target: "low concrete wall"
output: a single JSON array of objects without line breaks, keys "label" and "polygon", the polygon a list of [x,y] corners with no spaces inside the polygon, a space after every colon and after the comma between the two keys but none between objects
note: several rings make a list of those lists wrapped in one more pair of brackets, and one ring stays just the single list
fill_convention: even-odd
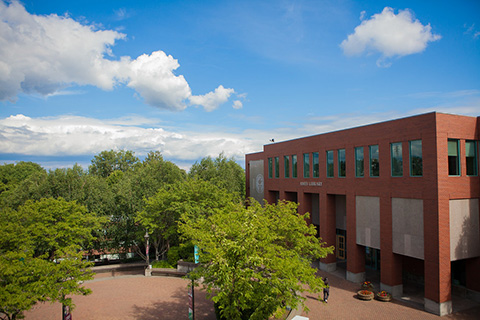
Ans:
[{"label": "low concrete wall", "polygon": [[92,271],[96,274],[95,278],[111,277],[129,275],[140,275],[144,274],[145,263],[131,263],[127,264],[116,264],[100,266],[92,267]]},{"label": "low concrete wall", "polygon": [[[146,266],[144,262],[139,263],[119,264],[108,265],[92,267],[92,271],[96,274],[94,278],[101,278],[121,276],[128,275],[145,275],[145,268]],[[150,269],[152,276],[165,276],[182,277],[195,268],[197,264],[190,262],[178,261],[177,269],[163,268],[154,268]]]},{"label": "low concrete wall", "polygon": [[164,268],[152,268],[151,271],[151,275],[154,276],[165,276],[178,277],[182,277],[186,275],[186,274],[187,273],[178,271],[178,269]]},{"label": "low concrete wall", "polygon": [[192,262],[187,262],[179,260],[177,264],[177,271],[185,273],[185,274],[193,270],[199,265]]}]

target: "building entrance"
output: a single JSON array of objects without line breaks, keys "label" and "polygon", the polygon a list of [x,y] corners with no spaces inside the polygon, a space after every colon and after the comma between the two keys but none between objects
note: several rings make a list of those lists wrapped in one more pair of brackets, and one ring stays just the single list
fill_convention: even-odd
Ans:
[{"label": "building entrance", "polygon": [[380,270],[380,250],[368,247],[365,248],[366,256],[365,262],[366,267],[367,267],[374,270]]},{"label": "building entrance", "polygon": [[345,236],[337,234],[336,239],[336,255],[337,259],[344,260],[346,259],[346,249]]},{"label": "building entrance", "polygon": [[346,240],[346,230],[338,229],[336,229],[336,256],[337,260],[343,260],[343,261],[347,259]]}]

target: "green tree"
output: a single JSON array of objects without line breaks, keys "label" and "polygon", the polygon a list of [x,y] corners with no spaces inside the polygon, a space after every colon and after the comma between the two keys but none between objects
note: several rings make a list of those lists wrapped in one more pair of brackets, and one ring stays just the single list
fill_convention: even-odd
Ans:
[{"label": "green tree", "polygon": [[91,164],[89,168],[89,172],[94,175],[98,175],[106,178],[113,172],[117,170],[124,172],[132,170],[139,164],[139,160],[132,151],[125,150],[117,151],[112,150],[108,151],[102,151],[91,160]]},{"label": "green tree", "polygon": [[20,182],[24,180],[32,174],[36,172],[45,171],[40,165],[32,162],[22,162],[24,161],[14,164],[8,164],[0,165],[0,194],[5,191],[11,190],[15,189]]},{"label": "green tree", "polygon": [[28,248],[33,248],[34,257],[46,255],[49,260],[53,260],[61,258],[57,255],[73,245],[78,247],[85,248],[95,239],[94,232],[101,228],[101,220],[93,213],[88,212],[85,207],[74,202],[69,202],[61,198],[56,199],[48,198],[36,202],[29,200],[17,210],[17,217],[19,220],[15,225],[21,228],[24,232],[25,239],[17,239],[28,244]]},{"label": "green tree", "polygon": [[[225,207],[233,198],[227,192],[206,181],[194,179],[190,179],[185,181],[180,181],[171,185],[167,185],[159,189],[154,196],[145,199],[145,206],[143,210],[137,214],[136,220],[143,228],[149,232],[151,243],[154,246],[156,259],[157,260],[169,250],[172,243],[176,241],[178,232],[177,228],[181,214],[188,214],[192,219],[197,216],[202,215],[217,209]],[[139,255],[143,255],[142,251],[138,250]],[[140,250],[140,245],[136,247]]]},{"label": "green tree", "polygon": [[93,274],[89,263],[81,259],[81,254],[75,250],[71,251],[66,250],[62,260],[57,263],[55,263],[40,257],[34,258],[30,252],[14,252],[10,251],[1,253],[0,258],[0,319],[22,319],[24,311],[28,310],[38,302],[57,301],[68,306],[73,310],[74,306],[71,298],[66,295],[78,294],[87,295],[92,291],[80,285],[79,281],[89,280],[93,278]]},{"label": "green tree", "polygon": [[141,193],[141,197],[151,197],[162,187],[168,184],[172,184],[186,180],[186,172],[173,163],[169,161],[164,160],[160,152],[157,151],[148,153],[145,159],[136,171],[137,188],[139,193]]},{"label": "green tree", "polygon": [[333,247],[326,247],[316,235],[315,226],[305,224],[309,214],[298,215],[296,203],[282,201],[277,204],[266,204],[262,206],[253,200],[247,208],[241,204],[234,204],[205,216],[197,216],[195,220],[187,215],[182,215],[182,222],[179,227],[182,234],[201,249],[200,259],[201,265],[191,275],[196,279],[203,277],[203,283],[225,319],[267,319],[279,308],[287,306],[294,308],[301,304],[305,307],[304,302],[305,298],[297,293],[306,290],[313,293],[318,293],[324,285],[322,279],[315,276],[316,270],[310,266],[313,259],[322,258],[333,252]]},{"label": "green tree", "polygon": [[17,163],[19,164],[1,166],[2,170],[3,192],[0,193],[0,199],[2,207],[9,207],[16,208],[29,199],[38,200],[43,197],[45,197],[47,186],[45,182],[47,178],[47,172],[37,164],[31,163]]},{"label": "green tree", "polygon": [[213,159],[210,156],[202,159],[199,163],[197,162],[191,166],[189,174],[190,177],[200,179],[211,182],[217,186],[225,189],[229,192],[237,194],[241,199],[245,199],[245,173],[242,167],[235,162],[233,158],[227,159],[223,152],[217,158]]},{"label": "green tree", "polygon": [[14,319],[21,318],[24,311],[30,309],[37,301],[58,301],[73,308],[72,300],[66,296],[74,294],[87,294],[91,291],[82,286],[81,281],[93,278],[89,263],[83,260],[80,250],[94,240],[93,233],[99,228],[101,221],[93,213],[89,213],[85,207],[74,202],[68,202],[61,198],[57,199],[49,198],[35,202],[30,200],[16,210],[4,207],[0,212],[0,223],[2,230],[0,237],[0,312],[7,319]]},{"label": "green tree", "polygon": [[130,248],[135,245],[136,240],[139,236],[139,228],[135,221],[136,212],[142,209],[142,197],[138,190],[137,182],[135,172],[131,171],[127,172],[117,171],[112,172],[106,180],[112,195],[112,205],[108,214],[109,218],[108,224],[106,227],[106,237],[108,240],[106,249],[123,254]]}]

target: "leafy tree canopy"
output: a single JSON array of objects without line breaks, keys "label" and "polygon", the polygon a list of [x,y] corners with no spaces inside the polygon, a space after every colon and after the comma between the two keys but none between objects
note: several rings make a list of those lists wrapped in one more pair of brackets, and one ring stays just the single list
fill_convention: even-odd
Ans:
[{"label": "leafy tree canopy", "polygon": [[74,202],[69,202],[61,198],[57,199],[48,198],[35,202],[30,200],[16,210],[4,208],[0,211],[0,223],[2,230],[0,237],[0,310],[3,318],[10,319],[22,318],[23,311],[30,309],[37,301],[57,301],[73,307],[71,299],[65,296],[73,294],[89,294],[89,290],[81,286],[80,281],[91,279],[92,273],[89,268],[90,264],[82,259],[80,249],[95,239],[92,233],[100,227],[101,219],[88,212],[85,207]]},{"label": "leafy tree canopy", "polygon": [[204,277],[204,283],[214,302],[219,306],[222,316],[226,319],[267,319],[279,308],[289,306],[294,308],[299,304],[303,304],[305,299],[299,294],[306,286],[310,292],[319,293],[323,285],[323,281],[315,275],[316,269],[311,267],[312,259],[322,258],[333,252],[333,247],[326,247],[316,235],[316,231],[313,225],[307,225],[305,221],[308,215],[298,215],[296,203],[282,201],[277,204],[266,204],[262,206],[253,200],[246,209],[242,204],[232,204],[220,210],[212,211],[210,215],[197,216],[194,222],[190,215],[182,214],[182,221],[179,227],[182,234],[200,248],[200,267],[193,272],[193,277],[197,278]]},{"label": "leafy tree canopy", "polygon": [[5,164],[0,167],[0,194],[4,191],[10,190],[15,188],[19,183],[28,177],[35,172],[40,172],[45,170],[41,166],[35,163],[31,162],[19,162],[15,164]]},{"label": "leafy tree canopy", "polygon": [[100,226],[101,219],[96,217],[94,213],[89,213],[85,207],[74,202],[69,202],[61,198],[56,199],[48,198],[35,202],[31,200],[28,201],[16,211],[11,211],[10,214],[15,216],[16,221],[11,221],[11,225],[21,228],[24,238],[17,238],[18,246],[26,245],[33,250],[34,257],[46,255],[49,260],[53,260],[59,258],[58,253],[62,253],[65,249],[73,245],[84,248],[94,240],[93,231],[98,230]]},{"label": "leafy tree canopy", "polygon": [[211,183],[206,181],[194,179],[183,180],[170,185],[166,185],[158,190],[154,196],[145,199],[145,206],[143,210],[137,214],[136,220],[149,232],[151,240],[156,252],[156,259],[159,260],[159,255],[164,253],[177,238],[178,231],[177,228],[180,217],[183,214],[187,215],[192,219],[196,219],[197,216],[205,215],[213,211],[224,207],[232,200],[232,196],[225,190],[217,187]]},{"label": "leafy tree canopy", "polygon": [[125,172],[133,169],[139,164],[139,160],[134,154],[134,152],[128,150],[124,150],[118,151],[111,150],[109,151],[103,151],[92,159],[91,162],[92,163],[89,168],[89,172],[94,175],[98,175],[103,177],[107,177],[113,172],[117,170]]},{"label": "leafy tree canopy", "polygon": [[223,152],[217,158],[213,159],[210,156],[202,159],[199,164],[197,161],[191,168],[189,174],[190,177],[196,178],[211,182],[218,187],[226,189],[229,192],[237,194],[241,199],[245,199],[245,174],[243,168],[235,162],[234,158],[227,159]]}]

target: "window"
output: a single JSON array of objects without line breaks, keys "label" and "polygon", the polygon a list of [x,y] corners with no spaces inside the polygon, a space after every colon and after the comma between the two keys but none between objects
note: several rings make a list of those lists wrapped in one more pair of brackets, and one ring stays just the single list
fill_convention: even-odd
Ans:
[{"label": "window", "polygon": [[318,152],[314,152],[312,155],[313,167],[313,176],[314,178],[318,178],[319,176],[319,154]]},{"label": "window", "polygon": [[339,149],[338,152],[338,176],[341,177],[345,177],[346,175],[346,168],[345,153],[345,149]]},{"label": "window", "polygon": [[460,175],[459,154],[459,145],[458,140],[449,139],[448,142],[448,174],[452,176],[456,176]]},{"label": "window", "polygon": [[292,155],[292,176],[293,178],[297,178],[297,155]]},{"label": "window", "polygon": [[415,141],[410,141],[410,145],[409,143],[410,149],[410,175],[413,176],[422,176],[423,174],[422,152],[422,141],[420,140],[413,140]]},{"label": "window", "polygon": [[358,177],[364,177],[364,148],[362,147],[358,147],[356,148],[355,149],[355,176]]},{"label": "window", "polygon": [[303,156],[303,177],[305,178],[309,178],[310,166],[309,159],[309,155],[308,153],[304,153]]},{"label": "window", "polygon": [[334,154],[333,150],[326,152],[327,168],[327,177],[334,177]]},{"label": "window", "polygon": [[373,177],[378,177],[379,175],[379,149],[378,145],[373,145],[369,147],[370,161],[370,176]]},{"label": "window", "polygon": [[289,156],[284,156],[284,176],[285,178],[289,178],[290,174],[290,169]]},{"label": "window", "polygon": [[477,168],[477,146],[476,141],[467,141],[465,142],[466,162],[466,174],[469,176],[476,176],[478,173]]},{"label": "window", "polygon": [[403,167],[402,148],[402,144],[403,143],[400,142],[396,143],[392,143],[391,146],[391,175],[394,177],[399,177],[403,176]]},{"label": "window", "polygon": [[275,178],[279,178],[279,157],[275,157]]},{"label": "window", "polygon": [[273,162],[272,158],[268,158],[268,177],[271,178],[272,178],[273,174],[273,164],[272,160]]}]

